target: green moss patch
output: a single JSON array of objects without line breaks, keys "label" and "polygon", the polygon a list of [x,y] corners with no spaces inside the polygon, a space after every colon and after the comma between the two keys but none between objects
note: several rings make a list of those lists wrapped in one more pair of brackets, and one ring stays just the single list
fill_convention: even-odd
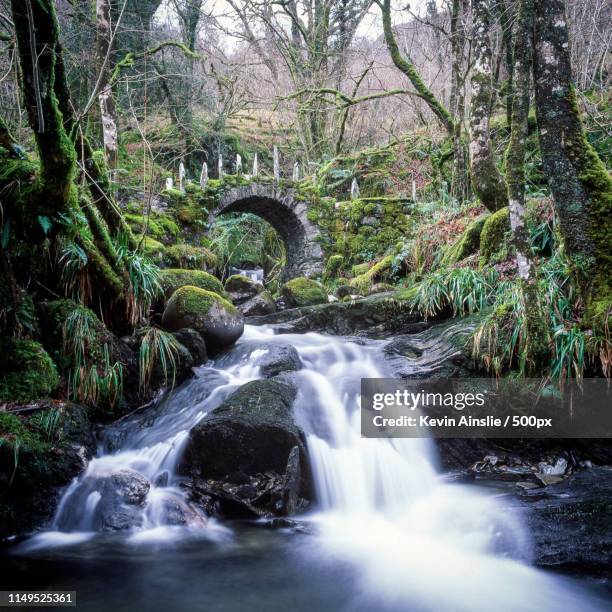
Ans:
[{"label": "green moss patch", "polygon": [[191,286],[213,292],[227,298],[225,290],[221,282],[214,276],[202,270],[174,269],[165,269],[160,271],[160,282],[167,298],[178,289],[183,286]]},{"label": "green moss patch", "polygon": [[173,293],[168,303],[167,309],[171,309],[180,316],[191,315],[198,316],[205,315],[210,309],[212,305],[216,303],[230,313],[235,314],[238,312],[234,305],[221,296],[214,292],[197,287],[187,285],[179,288]]},{"label": "green moss patch", "polygon": [[488,262],[495,258],[495,256],[501,253],[507,245],[507,235],[510,231],[510,219],[508,206],[486,217],[481,231],[480,242],[480,253],[484,262]]},{"label": "green moss patch", "polygon": [[52,396],[59,384],[59,376],[54,362],[40,343],[31,340],[19,339],[11,339],[2,343],[0,357],[0,371],[3,373],[0,378],[0,401],[12,401],[27,402],[37,399]]},{"label": "green moss patch", "polygon": [[466,229],[460,237],[445,253],[441,261],[442,266],[452,265],[474,254],[479,250],[482,232],[487,216],[482,216],[475,219]]},{"label": "green moss patch", "polygon": [[194,246],[182,243],[171,246],[166,249],[164,255],[164,261],[177,268],[198,269],[214,269],[217,265],[217,258],[214,253],[207,248]]},{"label": "green moss patch", "polygon": [[387,275],[391,268],[393,263],[393,255],[388,255],[381,260],[362,274],[357,276],[349,281],[349,285],[356,288],[360,293],[367,293],[376,279],[378,280]]},{"label": "green moss patch", "polygon": [[313,280],[303,277],[299,277],[288,282],[282,286],[281,291],[283,297],[289,306],[296,307],[308,306],[327,303],[328,299],[324,289],[320,284]]}]

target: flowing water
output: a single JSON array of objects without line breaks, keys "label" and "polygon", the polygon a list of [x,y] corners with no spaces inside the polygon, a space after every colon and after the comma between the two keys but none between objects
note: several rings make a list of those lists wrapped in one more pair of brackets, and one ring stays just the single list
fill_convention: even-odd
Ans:
[{"label": "flowing water", "polygon": [[[31,587],[78,589],[79,607],[90,610],[147,608],[153,609],[205,607],[211,610],[315,610],[470,610],[606,610],[606,605],[574,583],[529,567],[529,536],[493,494],[446,482],[435,472],[435,452],[428,440],[364,439],[360,436],[359,394],[360,378],[394,375],[382,341],[330,337],[312,333],[277,335],[269,328],[248,326],[237,346],[214,362],[196,369],[195,376],[147,412],[131,417],[104,430],[98,456],[91,461],[86,471],[66,489],[49,530],[20,545],[8,569],[10,577]],[[220,524],[190,504],[175,472],[190,429],[241,385],[260,376],[258,362],[275,343],[296,347],[303,367],[291,377],[298,390],[295,406],[296,417],[306,434],[318,502],[316,510],[301,518],[310,525],[312,534],[288,533],[241,523]],[[143,508],[121,517],[137,527],[119,532],[102,531],[110,474],[129,469],[151,485]],[[449,354],[445,342],[422,340],[424,356],[403,366],[412,372],[427,372]],[[188,526],[177,526],[176,515],[187,520]]]}]

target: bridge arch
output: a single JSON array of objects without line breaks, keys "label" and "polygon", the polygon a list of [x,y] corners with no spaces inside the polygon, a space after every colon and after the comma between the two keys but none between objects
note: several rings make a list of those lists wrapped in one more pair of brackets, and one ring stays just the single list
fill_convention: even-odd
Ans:
[{"label": "bridge arch", "polygon": [[286,279],[302,276],[313,277],[322,273],[323,254],[318,241],[319,230],[307,217],[307,203],[295,198],[295,192],[291,189],[281,189],[277,184],[253,183],[248,185],[230,188],[221,195],[218,203],[214,210],[210,211],[210,223],[218,216],[229,213],[252,213],[267,221],[279,234],[285,245],[287,258],[287,262],[283,275]]}]

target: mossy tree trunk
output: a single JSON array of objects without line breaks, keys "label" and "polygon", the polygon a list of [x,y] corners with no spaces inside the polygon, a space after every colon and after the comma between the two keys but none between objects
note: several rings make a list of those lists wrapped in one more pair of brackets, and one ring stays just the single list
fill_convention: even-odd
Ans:
[{"label": "mossy tree trunk", "polygon": [[529,231],[526,224],[525,205],[525,167],[526,145],[528,134],[528,119],[530,102],[534,11],[533,0],[521,0],[514,52],[514,81],[511,122],[511,135],[506,157],[506,177],[508,190],[509,212],[512,237],[525,317],[526,337],[526,344],[522,349],[528,373],[535,373],[537,369],[545,364],[548,351],[548,334],[537,289],[536,271],[532,260]]},{"label": "mossy tree trunk", "polygon": [[475,192],[485,207],[493,213],[508,204],[507,195],[504,181],[497,167],[490,136],[489,125],[493,92],[492,73],[492,55],[490,39],[490,13],[489,0],[472,0],[473,23],[472,36],[474,63],[471,80],[472,94],[470,114],[470,150],[472,183]]},{"label": "mossy tree trunk", "polygon": [[[117,255],[116,249],[110,235],[106,217],[115,221],[117,227],[121,226],[121,214],[111,206],[104,207],[106,214],[101,214],[100,210],[92,200],[88,189],[80,188],[77,182],[79,167],[77,157],[91,155],[87,141],[81,134],[73,113],[66,82],[59,36],[59,29],[53,0],[12,0],[11,5],[18,46],[21,71],[21,87],[31,127],[34,131],[40,163],[40,170],[26,196],[23,192],[12,194],[13,200],[8,203],[13,219],[11,231],[15,238],[29,249],[31,262],[30,270],[22,270],[22,276],[29,277],[37,270],[42,274],[37,258],[43,256],[44,243],[50,240],[73,240],[87,254],[87,268],[94,291],[90,297],[106,315],[112,315],[121,326],[126,314],[127,271]],[[61,291],[60,270],[55,273],[55,292]],[[45,274],[44,285],[53,290],[53,280]],[[88,173],[84,158],[81,170],[91,179],[93,168]],[[87,221],[88,231],[81,230],[83,216]]]},{"label": "mossy tree trunk", "polygon": [[452,142],[454,162],[452,192],[458,197],[467,196],[467,186],[468,176],[466,151],[462,136],[462,125],[464,100],[462,92],[461,61],[464,51],[465,38],[463,28],[463,19],[465,15],[465,0],[454,0],[451,15],[451,26],[453,30],[451,37],[451,44],[453,52],[453,65],[452,69],[453,77],[451,111],[439,100],[423,80],[411,59],[402,55],[393,30],[391,16],[391,0],[377,0],[382,12],[383,27],[385,40],[393,63],[410,81],[419,96],[427,105],[447,132]]},{"label": "mossy tree trunk", "polygon": [[575,279],[583,294],[586,306],[585,324],[602,327],[612,308],[612,180],[601,160],[586,139],[581,122],[571,70],[567,20],[563,0],[549,0],[535,3],[535,40],[534,73],[538,130],[543,162],[553,196],[566,254],[572,259],[575,267]]}]

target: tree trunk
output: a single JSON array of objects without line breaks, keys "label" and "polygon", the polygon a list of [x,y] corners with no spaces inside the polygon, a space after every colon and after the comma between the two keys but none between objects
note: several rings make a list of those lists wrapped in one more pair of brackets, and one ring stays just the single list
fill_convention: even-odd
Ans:
[{"label": "tree trunk", "polygon": [[469,197],[469,182],[468,157],[463,135],[463,122],[465,110],[465,90],[464,77],[465,63],[464,58],[465,34],[466,0],[453,0],[451,12],[451,22],[450,26],[451,34],[452,62],[450,110],[453,115],[455,123],[452,136],[454,158],[453,169],[452,194],[459,202],[466,201]]},{"label": "tree trunk", "polygon": [[111,83],[112,67],[111,57],[113,48],[112,17],[112,0],[96,0],[96,70],[99,77],[99,91],[98,98],[102,128],[103,141],[106,161],[108,166],[111,170],[117,168],[118,148],[118,134],[116,112]]},{"label": "tree trunk", "polygon": [[[42,239],[53,239],[65,230],[58,218],[72,219],[74,225],[68,231],[67,239],[77,242],[88,255],[88,269],[93,278],[96,303],[102,310],[120,312],[124,315],[127,272],[118,258],[107,227],[87,191],[80,190],[77,184],[77,151],[71,135],[76,138],[78,127],[75,123],[64,74],[54,0],[12,0],[11,4],[17,39],[22,74],[21,87],[28,112],[30,126],[34,129],[40,164],[40,170],[29,194],[26,208],[17,200],[11,203],[13,211],[20,215],[14,217],[15,229],[25,243],[30,245],[33,259],[30,274],[39,269],[35,262]],[[80,226],[81,213],[85,213],[91,234]],[[78,138],[77,142],[82,144],[81,150],[88,144],[85,138]],[[46,218],[46,230],[40,222],[41,218]],[[51,279],[44,278],[45,284],[48,288]]]},{"label": "tree trunk", "polygon": [[525,362],[527,373],[535,373],[546,361],[548,342],[548,334],[537,289],[535,268],[532,260],[529,231],[526,225],[525,204],[525,165],[526,143],[528,136],[528,118],[530,102],[530,93],[532,58],[533,6],[534,0],[521,0],[518,27],[514,52],[514,92],[512,104],[511,136],[506,159],[506,171],[508,191],[510,220],[515,257],[525,317],[526,341],[522,349],[522,358]]},{"label": "tree trunk", "polygon": [[507,194],[503,179],[497,168],[489,131],[491,101],[493,92],[492,81],[492,57],[489,34],[490,22],[489,0],[472,0],[473,16],[473,46],[474,64],[471,80],[472,94],[470,120],[470,148],[473,189],[487,209],[493,212],[507,205]]},{"label": "tree trunk", "polygon": [[391,18],[391,0],[383,0],[383,4],[381,5],[385,40],[390,54],[394,64],[410,81],[420,96],[425,102],[447,131],[451,137],[453,136],[455,123],[451,114],[447,108],[438,100],[422,79],[411,60],[402,55],[393,32]]},{"label": "tree trunk", "polygon": [[581,290],[586,303],[585,324],[603,327],[612,307],[612,179],[597,154],[587,141],[582,126],[572,76],[565,6],[563,0],[549,0],[535,3],[535,41],[534,72],[537,118],[543,163],[553,196],[566,253],[574,263],[574,278]]}]

